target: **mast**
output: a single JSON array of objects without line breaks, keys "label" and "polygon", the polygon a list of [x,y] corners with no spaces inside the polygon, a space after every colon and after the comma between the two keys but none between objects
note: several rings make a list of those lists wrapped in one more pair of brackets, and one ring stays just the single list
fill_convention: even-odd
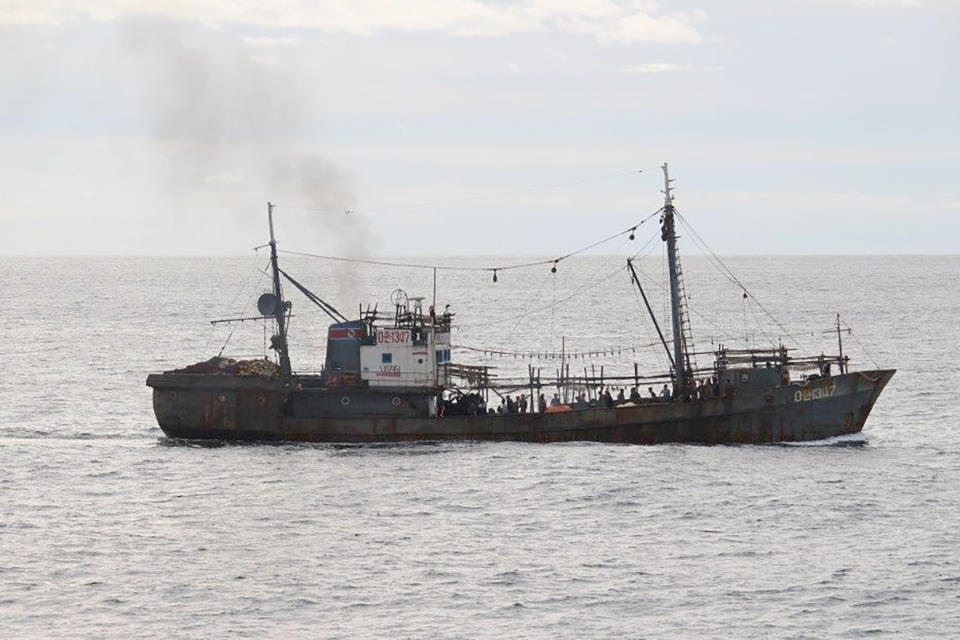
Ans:
[{"label": "mast", "polygon": [[675,228],[674,210],[667,162],[661,166],[664,176],[664,190],[665,200],[663,209],[662,230],[662,239],[667,243],[671,301],[674,360],[674,386],[673,393],[674,397],[680,396],[685,389],[687,374],[687,370],[684,343],[683,301],[680,286],[679,275],[680,271]]},{"label": "mast", "polygon": [[271,341],[271,345],[277,352],[279,356],[281,372],[284,377],[291,376],[291,366],[288,349],[286,330],[286,306],[283,300],[280,282],[280,273],[278,262],[273,220],[273,203],[268,202],[268,219],[270,236],[271,264],[274,296],[276,297],[276,304],[274,315],[278,328],[278,333]]},{"label": "mast", "polygon": [[842,338],[842,332],[840,319],[840,315],[838,312],[836,315],[836,328],[838,341],[839,357],[839,363],[841,374],[846,373],[845,362],[843,353]]}]

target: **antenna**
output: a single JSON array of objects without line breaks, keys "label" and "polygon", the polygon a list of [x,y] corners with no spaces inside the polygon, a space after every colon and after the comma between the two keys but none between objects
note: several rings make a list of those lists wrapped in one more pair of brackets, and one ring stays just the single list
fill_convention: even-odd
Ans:
[{"label": "antenna", "polygon": [[267,203],[268,209],[268,217],[270,240],[270,244],[275,246],[275,239],[273,219],[273,211],[274,205],[271,201]]},{"label": "antenna", "polygon": [[673,203],[672,200],[672,195],[670,183],[674,182],[674,179],[669,178],[668,165],[665,161],[661,166],[664,176],[664,188],[663,192],[665,196],[665,207],[671,207]]}]

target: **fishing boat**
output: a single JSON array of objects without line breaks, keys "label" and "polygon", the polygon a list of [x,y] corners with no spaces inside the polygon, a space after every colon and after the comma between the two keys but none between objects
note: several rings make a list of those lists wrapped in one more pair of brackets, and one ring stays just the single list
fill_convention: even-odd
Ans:
[{"label": "fishing boat", "polygon": [[[489,366],[459,363],[451,339],[453,313],[423,306],[423,300],[395,290],[390,313],[359,309],[359,317],[348,318],[280,267],[273,218],[273,205],[268,203],[271,290],[258,297],[259,318],[274,329],[270,342],[273,359],[241,362],[217,358],[188,367],[149,375],[145,383],[153,389],[153,407],[160,428],[169,438],[235,441],[297,441],[347,443],[422,441],[512,441],[545,442],[582,441],[643,444],[668,443],[769,443],[819,440],[860,432],[894,369],[850,370],[849,358],[843,354],[842,327],[837,319],[838,354],[798,356],[785,347],[731,349],[721,345],[710,353],[714,359],[709,367],[697,368],[677,243],[676,214],[667,165],[663,163],[664,203],[659,213],[661,242],[665,242],[669,276],[670,330],[665,337],[632,261],[626,263],[669,362],[669,371],[641,376],[635,367],[633,376],[573,375],[563,352],[555,375],[545,378],[531,366],[526,380],[498,380]],[[281,284],[289,284],[334,321],[328,328],[324,369],[318,373],[298,373],[292,367],[287,340],[292,308]],[[511,399],[497,411],[491,401],[510,393],[529,399],[529,408]],[[629,397],[612,398],[610,386],[632,387]],[[641,384],[664,384],[660,393],[639,394]]]}]

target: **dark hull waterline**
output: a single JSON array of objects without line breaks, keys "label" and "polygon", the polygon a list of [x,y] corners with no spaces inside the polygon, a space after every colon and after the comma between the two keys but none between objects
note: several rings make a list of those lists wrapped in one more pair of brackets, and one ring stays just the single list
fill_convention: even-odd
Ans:
[{"label": "dark hull waterline", "polygon": [[[861,432],[877,397],[896,371],[874,370],[837,375],[809,382],[781,385],[764,393],[681,402],[643,402],[639,404],[540,414],[457,416],[437,418],[396,415],[349,415],[309,414],[320,394],[332,395],[330,390],[288,392],[279,381],[250,378],[165,374],[150,375],[147,382],[154,390],[154,408],[161,430],[171,438],[237,441],[292,441],[346,443],[425,441],[495,441],[558,442],[581,441],[644,444],[673,443],[736,444],[812,441]],[[351,397],[346,390],[336,397]]]}]

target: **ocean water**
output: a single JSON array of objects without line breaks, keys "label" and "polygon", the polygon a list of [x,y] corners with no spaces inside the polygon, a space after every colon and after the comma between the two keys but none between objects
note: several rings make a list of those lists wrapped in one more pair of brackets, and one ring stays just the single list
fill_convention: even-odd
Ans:
[{"label": "ocean water", "polygon": [[[816,353],[836,350],[836,336],[824,335],[838,313],[854,331],[843,342],[856,367],[891,366],[899,370],[859,436],[797,446],[722,446],[469,443],[390,446],[204,445],[168,441],[154,424],[147,373],[223,354],[262,355],[265,333],[259,322],[211,326],[209,319],[250,315],[266,256],[245,258],[0,258],[0,363],[0,636],[8,638],[426,638],[763,638],[960,637],[960,429],[957,417],[960,366],[949,350],[960,343],[960,257],[756,257],[723,259],[764,306],[743,302],[742,293],[703,257],[684,261],[694,336],[703,349],[784,341]],[[499,272],[496,285],[484,271],[437,273],[437,300],[458,314],[454,342],[480,351],[455,350],[455,359],[494,366],[502,377],[526,374],[528,364],[552,371],[562,338],[569,353],[595,353],[574,365],[622,371],[663,369],[661,352],[623,269],[625,252],[642,248],[640,241],[617,254],[564,261],[555,275],[547,267]],[[284,257],[288,271],[350,315],[362,301],[388,308],[391,290],[433,298],[431,270],[340,265]],[[321,364],[325,316],[295,296],[292,355],[296,369],[313,370]],[[663,317],[661,249],[653,243],[639,264],[656,310]],[[419,258],[475,266],[498,266],[527,259]],[[538,351],[540,359],[490,353],[494,351]]]}]

